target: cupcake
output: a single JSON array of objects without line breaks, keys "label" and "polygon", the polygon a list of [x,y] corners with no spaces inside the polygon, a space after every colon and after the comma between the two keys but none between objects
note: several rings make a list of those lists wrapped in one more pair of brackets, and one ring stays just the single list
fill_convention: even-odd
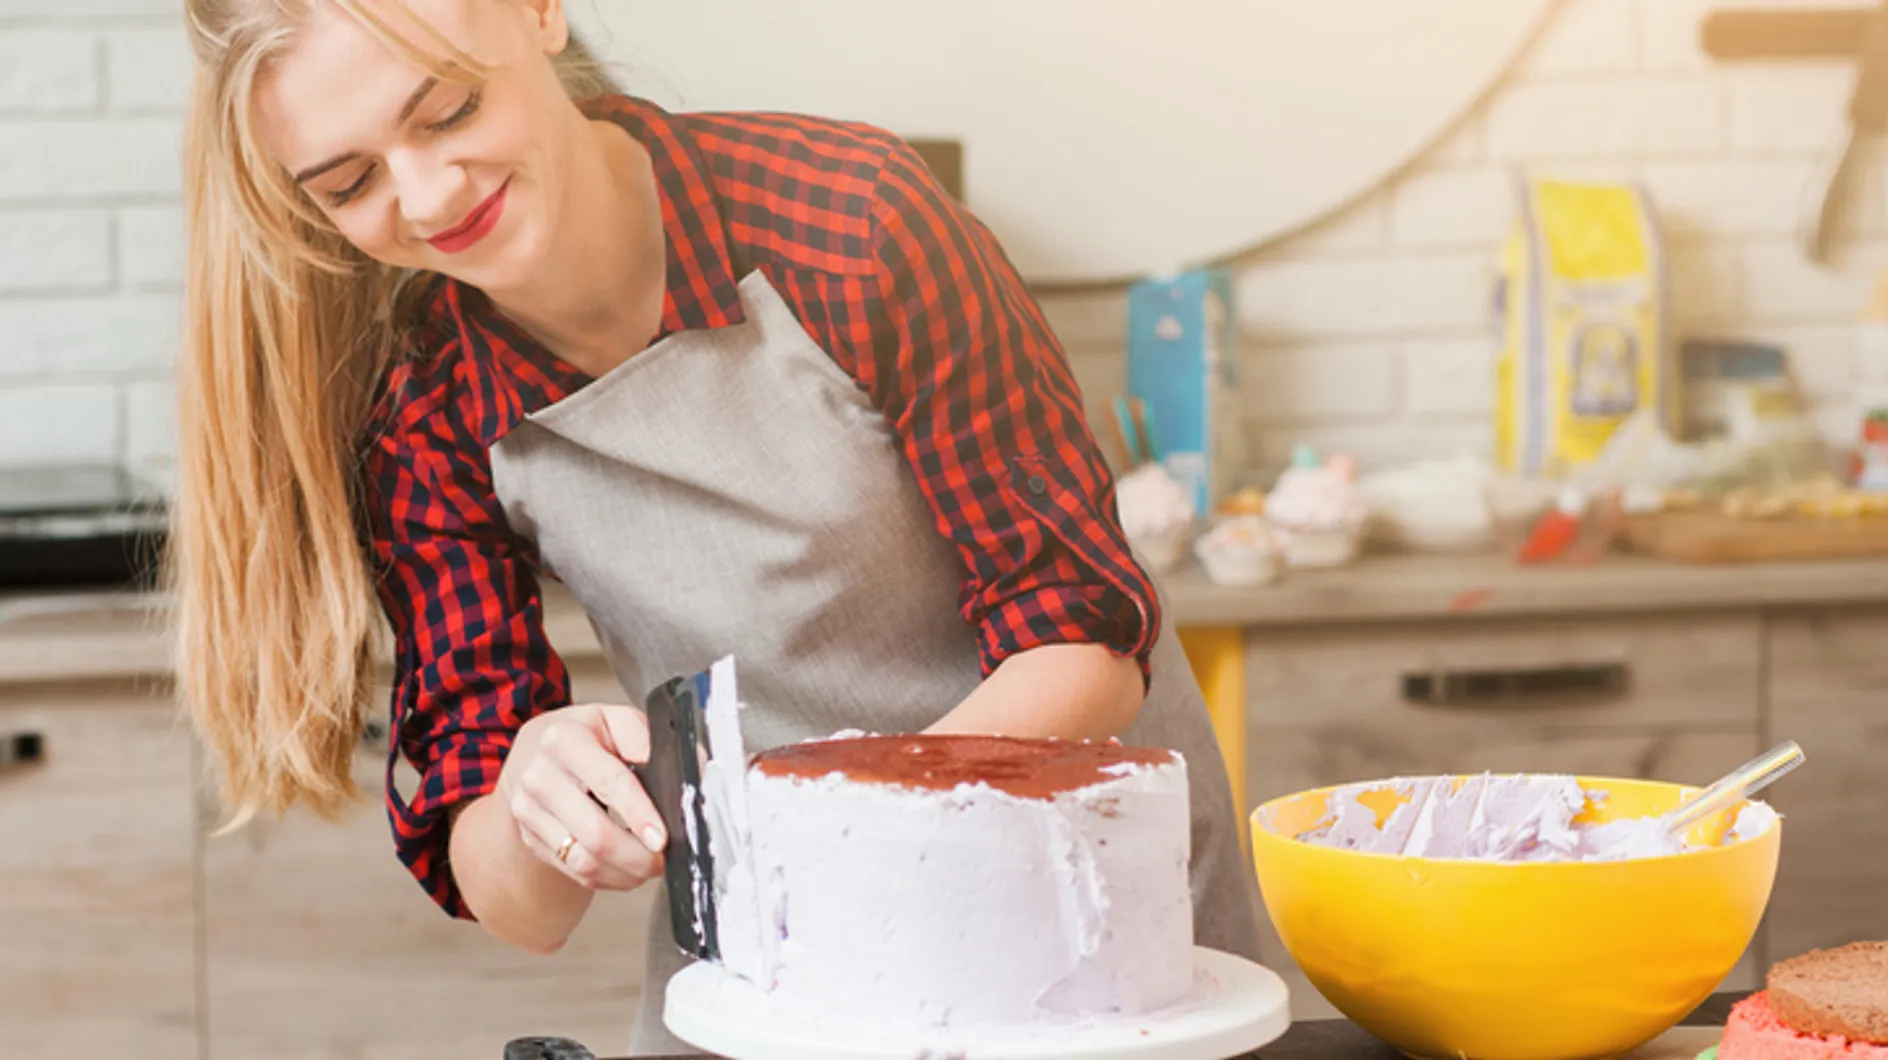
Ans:
[{"label": "cupcake", "polygon": [[1119,479],[1117,486],[1117,503],[1124,531],[1131,546],[1151,569],[1157,573],[1169,571],[1180,561],[1192,536],[1195,516],[1192,492],[1163,466],[1156,463],[1144,463]]},{"label": "cupcake", "polygon": [[1293,466],[1282,473],[1266,504],[1266,519],[1283,534],[1285,562],[1292,567],[1328,567],[1346,564],[1356,557],[1369,512],[1357,485],[1354,464],[1348,456],[1336,456],[1321,462],[1310,448],[1301,446],[1294,453]]},{"label": "cupcake", "polygon": [[1280,572],[1280,537],[1262,518],[1252,515],[1233,515],[1219,519],[1211,530],[1194,542],[1194,550],[1210,580],[1217,584],[1232,587],[1247,587],[1269,584],[1277,580]]},{"label": "cupcake", "polygon": [[1233,493],[1220,502],[1217,509],[1218,514],[1225,516],[1245,515],[1258,516],[1265,514],[1265,494],[1256,487],[1248,486]]}]

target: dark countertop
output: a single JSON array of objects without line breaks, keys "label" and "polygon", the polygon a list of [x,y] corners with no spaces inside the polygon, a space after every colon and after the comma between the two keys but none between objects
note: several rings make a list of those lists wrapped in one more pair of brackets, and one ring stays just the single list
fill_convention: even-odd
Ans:
[{"label": "dark countertop", "polygon": [[[1405,1060],[1403,1055],[1346,1020],[1318,1020],[1295,1023],[1285,1036],[1240,1060]],[[1717,994],[1680,1022],[1686,1026],[1722,1026],[1728,1016],[1731,1005],[1745,995],[1741,993]]]},{"label": "dark countertop", "polygon": [[[1345,1020],[1318,1020],[1295,1023],[1282,1038],[1239,1060],[1405,1060],[1394,1049]],[[1723,1026],[1732,1004],[1746,995],[1739,991],[1716,994],[1682,1021],[1681,1026]],[[521,1050],[507,1055],[506,1060],[590,1060],[584,1053]],[[701,1060],[697,1057],[659,1057],[642,1060]],[[625,1058],[604,1058],[608,1060],[629,1060]]]}]

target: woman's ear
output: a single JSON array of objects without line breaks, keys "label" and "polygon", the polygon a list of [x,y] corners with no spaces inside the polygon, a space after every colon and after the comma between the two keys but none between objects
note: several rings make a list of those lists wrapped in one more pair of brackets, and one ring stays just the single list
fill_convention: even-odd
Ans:
[{"label": "woman's ear", "polygon": [[563,0],[522,0],[532,14],[537,42],[544,54],[553,56],[559,54],[569,45],[571,33]]}]

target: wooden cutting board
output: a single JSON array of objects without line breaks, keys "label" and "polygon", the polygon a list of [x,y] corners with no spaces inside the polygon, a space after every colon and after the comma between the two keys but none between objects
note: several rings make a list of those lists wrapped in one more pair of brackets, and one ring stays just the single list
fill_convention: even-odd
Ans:
[{"label": "wooden cutting board", "polygon": [[1800,517],[1771,519],[1735,518],[1715,513],[1663,513],[1628,517],[1623,535],[1632,548],[1670,561],[1689,563],[1731,563],[1831,559],[1888,555],[1888,517],[1827,518]]}]

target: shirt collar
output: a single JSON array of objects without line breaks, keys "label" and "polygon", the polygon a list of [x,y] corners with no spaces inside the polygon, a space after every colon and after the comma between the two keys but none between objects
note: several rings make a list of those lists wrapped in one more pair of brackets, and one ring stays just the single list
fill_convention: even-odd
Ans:
[{"label": "shirt collar", "polygon": [[591,118],[611,120],[635,137],[652,159],[663,217],[666,261],[666,287],[660,337],[680,331],[725,327],[745,320],[729,245],[729,235],[711,173],[693,133],[681,119],[648,101],[624,95],[608,95],[585,101],[581,107]]}]

